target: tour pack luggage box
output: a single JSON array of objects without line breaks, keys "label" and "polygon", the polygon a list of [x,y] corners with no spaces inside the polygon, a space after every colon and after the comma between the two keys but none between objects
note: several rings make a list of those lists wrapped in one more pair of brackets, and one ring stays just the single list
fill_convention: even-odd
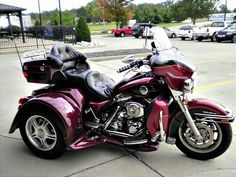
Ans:
[{"label": "tour pack luggage box", "polygon": [[27,82],[34,83],[50,84],[51,80],[51,76],[52,70],[51,66],[50,61],[47,60],[47,57],[48,51],[44,50],[35,50],[37,51],[32,51],[24,53],[23,64],[22,68],[25,79],[26,77]]}]

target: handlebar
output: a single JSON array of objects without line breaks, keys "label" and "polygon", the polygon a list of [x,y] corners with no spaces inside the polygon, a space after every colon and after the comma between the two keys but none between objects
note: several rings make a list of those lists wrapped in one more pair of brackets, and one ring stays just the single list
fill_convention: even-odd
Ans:
[{"label": "handlebar", "polygon": [[140,67],[143,65],[144,65],[144,63],[142,59],[139,59],[135,61],[130,63],[130,64],[125,66],[118,69],[117,72],[120,73],[130,69],[136,66],[139,68]]},{"label": "handlebar", "polygon": [[133,62],[132,62],[129,64],[125,66],[118,69],[117,72],[120,73],[130,69],[136,66],[137,67],[139,68],[140,67],[144,65],[147,65],[148,64],[150,59],[152,55],[151,54],[149,55],[145,58],[143,59],[139,59]]}]

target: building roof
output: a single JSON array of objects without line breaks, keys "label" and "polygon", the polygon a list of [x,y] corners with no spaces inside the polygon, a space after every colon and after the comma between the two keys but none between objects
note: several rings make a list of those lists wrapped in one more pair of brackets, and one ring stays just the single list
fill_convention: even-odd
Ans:
[{"label": "building roof", "polygon": [[4,4],[0,3],[0,14],[7,13],[11,13],[18,12],[26,10],[25,8],[18,7]]}]

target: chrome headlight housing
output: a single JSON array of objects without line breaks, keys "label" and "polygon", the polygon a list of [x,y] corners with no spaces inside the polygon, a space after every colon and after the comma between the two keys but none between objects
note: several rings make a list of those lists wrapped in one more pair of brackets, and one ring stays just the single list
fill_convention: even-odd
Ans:
[{"label": "chrome headlight housing", "polygon": [[194,72],[191,78],[184,81],[183,90],[183,91],[188,92],[193,92],[194,87],[195,89],[196,84],[196,80],[197,72]]}]

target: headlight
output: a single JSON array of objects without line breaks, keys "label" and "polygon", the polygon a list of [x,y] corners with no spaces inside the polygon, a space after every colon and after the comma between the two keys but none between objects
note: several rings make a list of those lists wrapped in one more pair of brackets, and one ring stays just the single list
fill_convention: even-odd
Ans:
[{"label": "headlight", "polygon": [[232,35],[232,32],[227,32],[226,35]]},{"label": "headlight", "polygon": [[192,92],[196,85],[196,77],[197,73],[195,71],[194,73],[191,78],[192,79],[188,79],[184,81],[183,90],[183,91],[188,92]]}]

